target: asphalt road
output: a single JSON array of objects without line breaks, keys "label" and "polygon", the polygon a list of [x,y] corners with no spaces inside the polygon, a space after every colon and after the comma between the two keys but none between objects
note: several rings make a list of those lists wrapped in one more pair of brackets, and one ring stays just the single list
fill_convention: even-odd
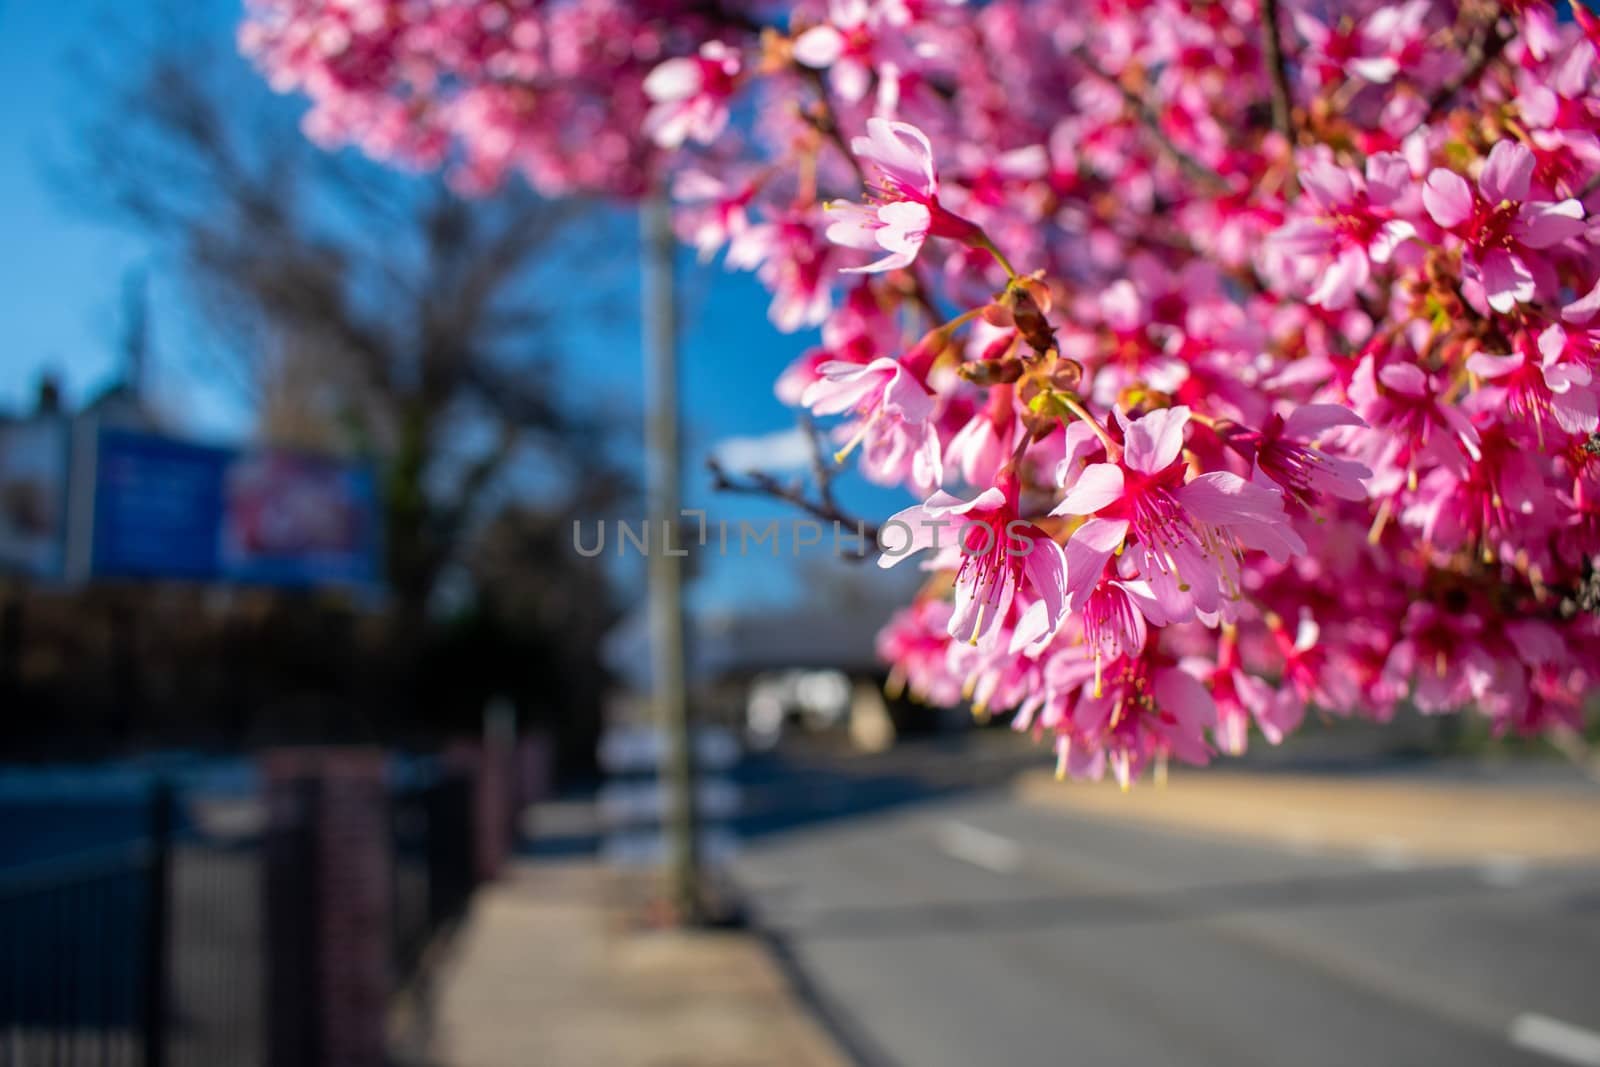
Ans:
[{"label": "asphalt road", "polygon": [[750,837],[735,871],[756,916],[801,988],[850,1052],[867,1067],[972,1067],[994,1064],[1282,1066],[1600,1064],[1600,869],[1539,869],[1499,855],[1460,865],[1431,868],[1380,848],[1350,857],[1222,844],[1026,806],[980,780],[927,790],[811,770],[773,783],[773,794],[812,799],[809,817],[792,827]]}]

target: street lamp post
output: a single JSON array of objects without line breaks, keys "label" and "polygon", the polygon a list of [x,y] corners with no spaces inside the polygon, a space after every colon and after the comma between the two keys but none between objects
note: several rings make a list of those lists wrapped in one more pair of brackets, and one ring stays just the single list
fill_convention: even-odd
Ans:
[{"label": "street lamp post", "polygon": [[644,201],[641,214],[643,323],[648,397],[647,430],[650,461],[650,523],[661,539],[648,554],[649,615],[654,714],[665,740],[661,778],[667,784],[668,804],[665,821],[669,892],[679,923],[694,924],[702,918],[694,782],[694,757],[687,695],[682,554],[676,547],[680,508],[681,454],[678,402],[677,338],[674,268],[675,245],[666,190],[660,185]]}]

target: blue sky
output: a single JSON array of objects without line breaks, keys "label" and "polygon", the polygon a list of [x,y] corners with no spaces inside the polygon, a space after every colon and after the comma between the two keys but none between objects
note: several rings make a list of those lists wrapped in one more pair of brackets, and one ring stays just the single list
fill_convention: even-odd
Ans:
[{"label": "blue sky", "polygon": [[[159,250],[142,236],[87,216],[66,200],[51,167],[72,157],[74,129],[96,102],[75,55],[92,48],[118,59],[116,47],[106,45],[109,15],[139,38],[140,20],[157,4],[107,4],[102,0],[62,0],[53,4],[0,0],[0,199],[6,214],[0,258],[0,321],[5,327],[0,354],[0,409],[28,407],[41,373],[57,373],[74,404],[117,378],[121,291],[127,270],[145,267],[153,278],[153,350],[147,381],[155,402],[189,433],[210,439],[243,440],[251,433],[251,411],[238,395],[218,382],[213,339],[195,331],[183,313],[181,289],[167,278]],[[774,377],[815,337],[779,334],[766,320],[767,294],[750,277],[698,266],[684,255],[683,397],[688,445],[686,500],[732,520],[794,516],[786,506],[744,497],[712,500],[702,468],[709,447],[728,438],[760,437],[793,428],[793,415],[771,395]],[[576,387],[629,385],[639,379],[637,342],[629,315],[625,325],[599,326],[593,335],[577,335],[565,374]],[[788,566],[768,558],[719,562],[709,567],[694,599],[717,608],[752,599],[786,601],[801,591]],[[239,7],[233,0],[194,0],[182,9],[199,32],[228,47]],[[880,517],[906,501],[851,478],[840,487],[844,501],[868,517]],[[624,286],[636,284],[637,273],[624,269]],[[252,77],[240,62],[239,78]]]}]

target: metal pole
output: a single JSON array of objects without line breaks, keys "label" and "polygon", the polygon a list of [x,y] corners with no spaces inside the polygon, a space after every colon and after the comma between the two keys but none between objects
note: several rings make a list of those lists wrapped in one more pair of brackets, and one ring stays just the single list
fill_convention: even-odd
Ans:
[{"label": "metal pole", "polygon": [[701,919],[692,741],[687,697],[681,550],[676,547],[680,504],[681,459],[679,434],[674,265],[675,243],[671,228],[669,200],[660,185],[646,199],[641,213],[643,322],[647,375],[647,434],[650,457],[650,525],[660,538],[648,554],[649,610],[654,708],[657,724],[665,739],[661,778],[667,785],[669,801],[666,817],[669,892],[680,923],[693,924]]}]

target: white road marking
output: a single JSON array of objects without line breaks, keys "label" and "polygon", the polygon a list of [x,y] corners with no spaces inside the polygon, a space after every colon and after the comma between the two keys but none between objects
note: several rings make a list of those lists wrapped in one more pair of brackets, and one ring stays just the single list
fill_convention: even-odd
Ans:
[{"label": "white road marking", "polygon": [[1502,854],[1498,853],[1485,856],[1478,865],[1478,877],[1484,884],[1498,888],[1512,888],[1520,885],[1527,881],[1529,874],[1529,863],[1525,858],[1512,854]]},{"label": "white road marking", "polygon": [[995,873],[1004,874],[1014,873],[1022,866],[1023,852],[1021,846],[1011,839],[956,821],[950,821],[941,825],[935,834],[938,847],[947,855]]},{"label": "white road marking", "polygon": [[1579,1067],[1600,1067],[1600,1034],[1536,1013],[1523,1013],[1514,1019],[1508,1030],[1508,1038],[1513,1045],[1548,1056]]}]

